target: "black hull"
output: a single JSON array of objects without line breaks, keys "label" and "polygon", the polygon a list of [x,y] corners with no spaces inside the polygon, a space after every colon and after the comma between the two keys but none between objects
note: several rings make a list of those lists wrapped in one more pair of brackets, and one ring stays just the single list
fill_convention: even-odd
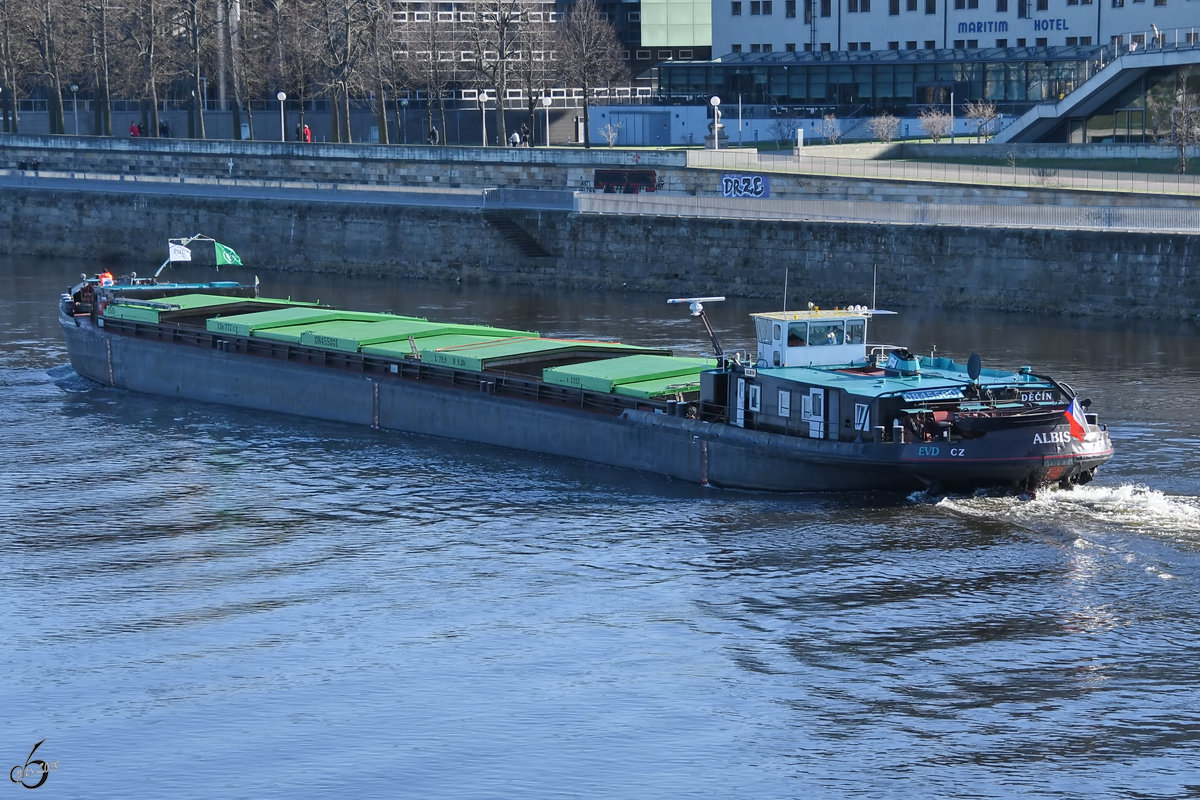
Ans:
[{"label": "black hull", "polygon": [[912,491],[934,486],[950,488],[1022,488],[1051,481],[1068,482],[1089,475],[1112,454],[1106,432],[1094,432],[1090,441],[1037,446],[1030,443],[1030,429],[991,433],[964,448],[941,443],[841,442],[743,429],[732,425],[637,409],[607,410],[499,391],[489,376],[444,368],[425,377],[396,374],[383,365],[321,363],[318,352],[297,360],[294,346],[269,355],[244,353],[226,337],[181,342],[150,326],[96,326],[89,317],[59,315],[74,370],[100,383],[140,392],[462,440],[594,462],[712,486],[767,491]]}]

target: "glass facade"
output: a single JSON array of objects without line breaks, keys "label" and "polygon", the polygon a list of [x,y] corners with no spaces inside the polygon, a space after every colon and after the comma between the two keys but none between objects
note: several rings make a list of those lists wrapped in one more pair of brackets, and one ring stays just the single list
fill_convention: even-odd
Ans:
[{"label": "glass facade", "polygon": [[736,54],[712,61],[661,64],[658,71],[659,93],[664,96],[693,97],[713,94],[805,112],[815,108],[852,107],[878,111],[905,112],[912,107],[951,103],[959,104],[986,99],[1007,113],[1042,101],[1059,99],[1094,73],[1100,66],[1100,48],[1079,46],[961,50],[838,52],[791,52],[760,54]]}]

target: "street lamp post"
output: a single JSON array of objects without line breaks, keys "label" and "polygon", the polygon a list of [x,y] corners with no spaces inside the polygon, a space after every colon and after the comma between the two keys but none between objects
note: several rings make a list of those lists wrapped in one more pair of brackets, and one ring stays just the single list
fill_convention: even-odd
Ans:
[{"label": "street lamp post", "polygon": [[950,141],[952,145],[955,141],[954,132],[954,92],[951,90],[950,97]]},{"label": "street lamp post", "polygon": [[403,98],[400,102],[402,109],[401,132],[402,136],[402,140],[405,145],[407,144],[407,129],[406,125],[407,115],[407,109],[409,102],[407,98]]},{"label": "street lamp post", "polygon": [[551,97],[543,95],[541,102],[544,108],[545,118],[545,146],[550,147],[550,135],[549,112],[552,101]]},{"label": "street lamp post", "polygon": [[73,83],[69,86],[73,96],[73,112],[75,135],[79,136],[79,131],[77,111],[77,97],[78,85]]},{"label": "street lamp post", "polygon": [[487,89],[480,92],[481,123],[482,131],[482,146],[488,147],[487,136],[487,126],[486,117],[488,94]]},{"label": "street lamp post", "polygon": [[714,115],[713,130],[714,150],[719,150],[720,120],[721,115],[719,107],[722,99],[715,95],[710,98],[710,103],[713,108]]},{"label": "street lamp post", "polygon": [[287,97],[286,93],[282,91],[279,91],[276,96],[280,106],[281,134],[281,142],[286,141],[286,127],[284,109],[284,102]]}]

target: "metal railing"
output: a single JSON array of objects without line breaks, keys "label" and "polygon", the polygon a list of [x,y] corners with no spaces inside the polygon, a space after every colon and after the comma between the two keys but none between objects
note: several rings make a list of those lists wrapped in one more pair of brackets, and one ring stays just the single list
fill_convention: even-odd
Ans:
[{"label": "metal railing", "polygon": [[760,154],[752,150],[730,150],[726,151],[687,151],[688,168],[732,169],[784,174],[934,183],[949,183],[1006,187],[1163,195],[1200,196],[1200,178],[1190,175],[1029,167],[900,161],[809,156],[804,153]]},{"label": "metal railing", "polygon": [[780,198],[731,198],[650,193],[634,195],[577,193],[574,206],[579,213],[766,220],[771,221],[825,221],[970,227],[1075,229],[1171,232],[1194,234],[1200,231],[1200,208],[1101,207],[1027,204],[963,204]]}]

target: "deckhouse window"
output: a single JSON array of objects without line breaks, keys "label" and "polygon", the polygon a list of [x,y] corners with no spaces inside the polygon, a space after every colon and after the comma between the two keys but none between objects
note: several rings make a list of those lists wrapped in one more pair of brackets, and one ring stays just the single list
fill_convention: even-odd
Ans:
[{"label": "deckhouse window", "polygon": [[770,344],[774,341],[772,338],[772,323],[769,319],[755,318],[755,324],[758,341],[763,344]]},{"label": "deckhouse window", "polygon": [[807,322],[790,322],[788,328],[788,338],[787,345],[790,347],[799,346],[803,346],[807,344]]},{"label": "deckhouse window", "polygon": [[845,342],[848,344],[861,344],[865,343],[865,336],[866,320],[846,320],[846,337]]},{"label": "deckhouse window", "polygon": [[809,326],[808,344],[812,346],[829,345],[841,345],[844,341],[844,324],[841,320],[834,322],[815,323]]}]

